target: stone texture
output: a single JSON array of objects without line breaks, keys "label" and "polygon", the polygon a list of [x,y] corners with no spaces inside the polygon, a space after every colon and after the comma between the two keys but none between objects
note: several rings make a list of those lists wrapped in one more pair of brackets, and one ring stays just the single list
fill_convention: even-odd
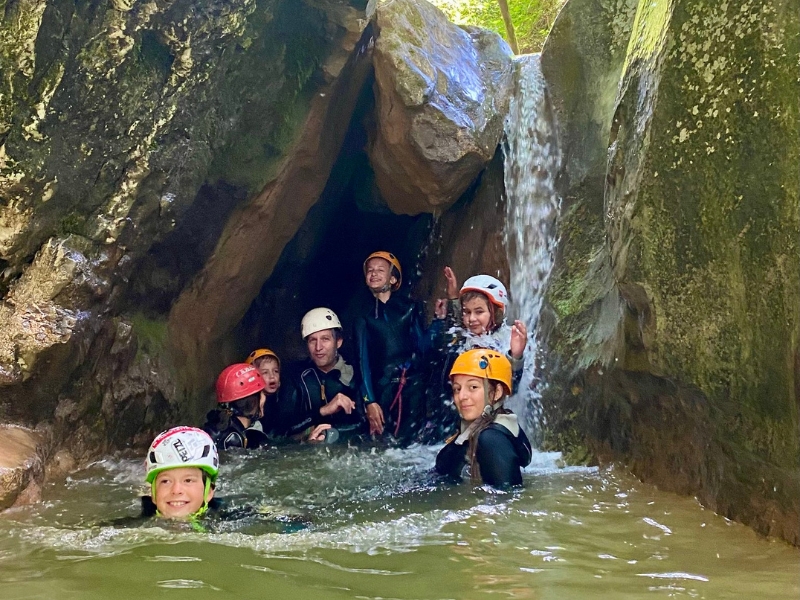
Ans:
[{"label": "stone texture", "polygon": [[43,441],[40,435],[32,431],[18,427],[0,425],[0,509],[7,508],[13,504],[24,491],[28,488],[27,496],[30,501],[36,501],[35,491],[43,475],[42,445]]},{"label": "stone texture", "polygon": [[[73,2],[69,0],[7,2],[0,16],[0,388],[0,419],[23,423],[50,422],[59,443],[70,444],[78,461],[114,445],[125,445],[187,415],[173,361],[166,348],[166,307],[198,270],[227,218],[275,179],[311,108],[311,101],[333,83],[366,24],[362,11],[343,0],[244,0],[199,3],[193,0]],[[153,247],[180,260],[180,278],[151,259]],[[212,218],[192,210],[199,197],[203,203],[214,193],[225,198]],[[182,243],[169,244],[178,231]],[[199,265],[185,259],[200,255]]]},{"label": "stone texture", "polygon": [[421,269],[422,275],[414,290],[415,296],[429,299],[428,306],[431,319],[436,299],[445,297],[446,281],[444,277],[444,266],[450,266],[462,284],[469,276],[480,273],[492,274],[504,281],[509,281],[509,268],[503,233],[506,211],[503,178],[503,153],[499,151],[481,175],[474,189],[468,190],[460,200],[443,214],[434,226],[431,245],[427,247]]},{"label": "stone texture", "polygon": [[441,11],[428,3],[405,0],[386,0],[376,3],[372,19],[378,35],[374,55],[377,106],[375,131],[370,143],[369,154],[379,189],[391,209],[400,214],[426,212],[440,213],[456,201],[493,157],[502,135],[503,122],[513,84],[511,51],[497,34],[474,28],[460,28],[449,22]]},{"label": "stone texture", "polygon": [[182,293],[169,313],[169,337],[185,388],[191,393],[205,391],[210,386],[212,375],[239,356],[230,334],[241,320],[266,279],[272,272],[282,252],[324,190],[350,124],[352,114],[371,72],[371,48],[374,42],[372,30],[368,27],[337,82],[315,97],[300,136],[275,177],[257,196],[230,217],[212,254],[200,273]]},{"label": "stone texture", "polygon": [[[800,56],[800,11],[795,0],[711,4],[690,0],[639,3],[632,23],[611,17],[620,3],[571,0],[564,8],[545,47],[543,62],[562,124],[567,166],[562,182],[565,196],[558,261],[548,296],[556,321],[549,338],[551,386],[548,407],[557,442],[575,441],[574,430],[582,431],[598,455],[627,461],[636,474],[665,488],[696,495],[703,503],[726,516],[744,521],[762,532],[800,544],[800,443],[798,345],[800,334],[800,92],[795,70]],[[599,62],[602,69],[594,78],[602,98],[618,86],[615,103],[591,105],[582,83]],[[630,28],[630,44],[615,45],[602,61],[595,51]],[[588,5],[604,5],[603,19],[588,19]],[[591,135],[577,131],[568,121],[577,115]]]}]

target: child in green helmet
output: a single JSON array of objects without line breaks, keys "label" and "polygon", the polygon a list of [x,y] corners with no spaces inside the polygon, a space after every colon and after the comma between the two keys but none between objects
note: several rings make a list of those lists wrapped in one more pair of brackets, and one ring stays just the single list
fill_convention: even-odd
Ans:
[{"label": "child in green helmet", "polygon": [[215,443],[205,431],[194,427],[183,426],[173,428],[162,433],[154,439],[147,453],[146,460],[146,480],[151,486],[151,496],[142,497],[143,516],[155,516],[171,519],[192,521],[203,516],[210,508],[214,508],[214,489],[219,467],[219,458]]}]

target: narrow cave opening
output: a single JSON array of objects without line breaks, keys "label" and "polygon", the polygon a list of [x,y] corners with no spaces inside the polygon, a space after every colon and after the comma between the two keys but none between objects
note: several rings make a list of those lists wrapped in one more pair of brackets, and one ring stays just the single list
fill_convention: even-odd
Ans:
[{"label": "narrow cave opening", "polygon": [[300,334],[300,322],[306,311],[319,306],[329,307],[338,314],[345,327],[345,342],[341,352],[349,359],[354,359],[351,326],[359,303],[367,293],[362,268],[365,258],[375,250],[387,250],[397,255],[403,266],[403,285],[401,293],[408,293],[419,272],[419,258],[429,239],[433,218],[431,214],[398,215],[390,211],[380,194],[366,152],[373,102],[371,85],[367,85],[354,114],[343,144],[324,191],[282,253],[271,275],[265,282],[238,327],[237,344],[242,355],[257,347],[270,347],[285,360],[301,359],[307,355]]}]

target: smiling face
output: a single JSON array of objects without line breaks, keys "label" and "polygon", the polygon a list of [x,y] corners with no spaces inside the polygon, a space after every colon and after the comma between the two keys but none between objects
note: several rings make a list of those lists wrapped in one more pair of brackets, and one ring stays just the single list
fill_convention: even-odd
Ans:
[{"label": "smiling face", "polygon": [[[486,397],[484,387],[486,380],[475,376],[458,374],[452,377],[452,385],[454,402],[462,419],[471,423],[481,415],[486,405]],[[502,388],[497,384],[488,381],[491,402],[497,401],[502,396]]]},{"label": "smiling face", "polygon": [[390,262],[384,259],[375,257],[371,259],[366,263],[365,274],[365,281],[370,290],[374,293],[380,293],[396,283],[397,279],[392,274],[392,266]]},{"label": "smiling face", "polygon": [[327,373],[335,366],[338,354],[338,349],[341,347],[343,339],[337,337],[333,329],[326,329],[309,335],[306,339],[307,346],[310,358],[320,370]]},{"label": "smiling face", "polygon": [[278,361],[273,358],[268,357],[264,357],[255,361],[255,365],[265,382],[265,392],[268,394],[272,394],[276,393],[280,386],[280,367]]},{"label": "smiling face", "polygon": [[462,300],[462,319],[464,327],[474,335],[479,335],[490,332],[490,326],[492,315],[488,300],[482,295],[476,295],[471,298],[466,298]]},{"label": "smiling face", "polygon": [[[153,500],[159,512],[163,517],[173,519],[183,519],[197,512],[204,505],[205,484],[203,478],[203,471],[195,467],[180,467],[163,471],[156,476],[154,483],[154,496]],[[213,488],[210,488],[207,500],[211,500],[213,496]]]}]

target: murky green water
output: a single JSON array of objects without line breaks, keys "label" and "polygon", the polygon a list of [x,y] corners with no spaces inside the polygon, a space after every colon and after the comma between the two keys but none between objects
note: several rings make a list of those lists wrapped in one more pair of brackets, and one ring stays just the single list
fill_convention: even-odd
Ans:
[{"label": "murky green water", "polygon": [[527,489],[517,494],[490,494],[467,486],[441,487],[425,473],[436,453],[432,448],[353,450],[298,447],[248,456],[226,456],[219,493],[235,504],[255,503],[288,514],[300,514],[311,524],[296,533],[275,533],[277,525],[247,521],[228,523],[212,534],[157,527],[156,523],[128,529],[97,525],[110,519],[137,513],[142,465],[136,460],[104,461],[45,491],[46,503],[0,515],[0,588],[3,600],[30,598],[329,598],[607,598],[620,599],[654,597],[797,599],[800,595],[800,552],[782,543],[763,540],[746,527],[726,521],[689,499],[660,492],[619,471],[553,470],[551,457],[542,454],[526,478]]}]

